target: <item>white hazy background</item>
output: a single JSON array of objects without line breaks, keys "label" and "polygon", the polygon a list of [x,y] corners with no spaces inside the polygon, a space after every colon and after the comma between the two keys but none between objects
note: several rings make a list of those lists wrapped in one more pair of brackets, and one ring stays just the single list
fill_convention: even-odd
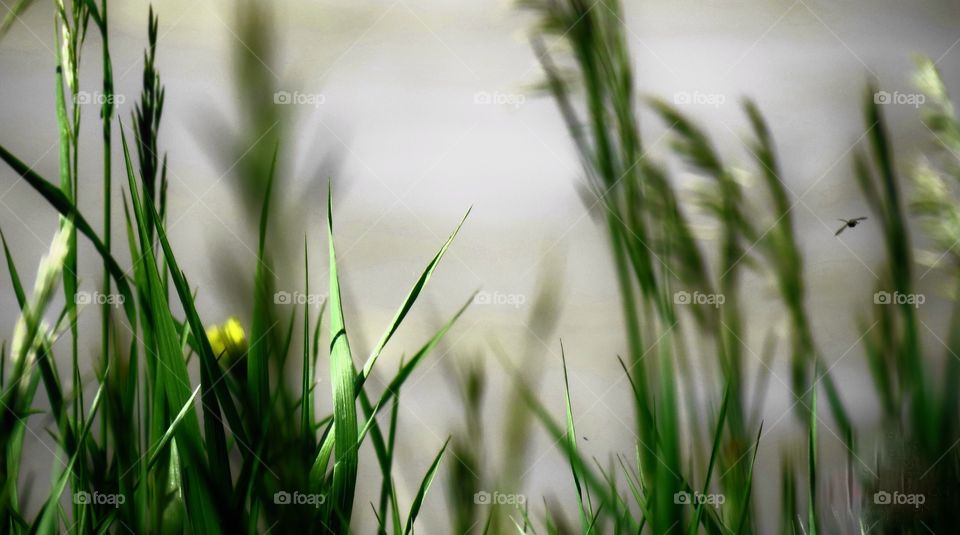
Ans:
[{"label": "white hazy background", "polygon": [[[553,101],[530,90],[542,75],[525,38],[533,19],[500,2],[408,0],[360,1],[276,1],[280,57],[270,68],[284,90],[317,96],[323,103],[296,105],[281,173],[288,187],[278,199],[307,209],[293,212],[311,245],[311,288],[326,289],[324,215],[327,174],[337,175],[336,228],[353,347],[360,356],[369,350],[424,265],[470,205],[474,210],[424,297],[379,366],[392,371],[403,352],[411,352],[476,289],[525,301],[522,305],[476,304],[402,391],[399,476],[402,503],[408,504],[435,450],[463,424],[451,372],[457,361],[482,357],[490,374],[486,418],[490,451],[498,450],[509,381],[492,348],[500,345],[519,363],[538,351],[543,400],[560,410],[559,337],[563,338],[570,369],[581,448],[603,461],[616,452],[633,455],[629,390],[615,357],[624,352],[617,295],[604,237],[575,190],[582,173]],[[719,105],[693,102],[679,107],[705,124],[728,162],[751,166],[741,139],[748,132],[738,101],[742,95],[757,99],[774,133],[785,179],[795,195],[794,217],[805,257],[809,299],[817,341],[862,429],[869,430],[877,415],[855,320],[870,306],[884,249],[872,220],[836,239],[837,218],[868,215],[851,174],[850,149],[864,134],[860,104],[865,83],[872,75],[889,92],[912,93],[913,54],[935,58],[950,88],[960,87],[960,7],[954,2],[830,1],[663,1],[629,2],[625,15],[640,93],[673,100],[676,95],[720,97]],[[217,140],[206,118],[234,113],[230,53],[240,44],[233,27],[236,6],[229,2],[159,1],[160,30],[157,62],[166,91],[160,146],[169,154],[169,234],[211,324],[239,312],[231,282],[218,275],[226,263],[239,262],[253,273],[255,241],[230,185],[230,170],[210,154]],[[57,181],[57,141],[54,105],[54,34],[52,6],[42,1],[27,12],[0,44],[0,142],[50,180]],[[0,170],[0,221],[27,284],[57,225],[56,213],[4,165]],[[802,433],[790,411],[782,357],[771,380],[757,478],[761,517],[768,525],[777,515],[778,462],[782,451],[802,452]],[[111,3],[111,43],[116,91],[123,99],[116,113],[127,128],[140,90],[147,2]],[[532,448],[525,492],[535,508],[544,494],[566,500],[573,496],[565,462],[549,440],[538,435]],[[86,107],[81,162],[80,208],[99,229],[102,210],[98,106]],[[758,354],[764,335],[781,327],[781,311],[769,281],[754,276],[743,283],[753,320],[746,343]],[[538,283],[550,271],[561,274],[562,313],[554,337],[531,341],[529,313]],[[930,137],[911,105],[887,106],[902,170]],[[57,452],[45,449],[44,421],[31,421],[25,472],[44,488]],[[82,68],[81,90],[97,91],[100,84],[99,39],[91,25]],[[826,486],[842,476],[844,452],[836,433],[822,431]],[[422,522],[434,532],[447,530],[442,476],[428,498]],[[660,159],[668,153],[662,125],[644,111],[641,126],[650,155]],[[9,339],[17,312],[4,265],[0,330]],[[82,290],[98,289],[101,266],[91,250],[81,249]],[[303,290],[299,253],[288,261],[289,291]],[[934,302],[921,315],[936,332],[946,324]],[[83,357],[94,359],[100,344],[93,334],[81,343]],[[376,489],[380,476],[361,467],[361,488]],[[920,285],[933,301],[939,285],[933,272]],[[115,230],[123,230],[119,187],[114,192]],[[124,184],[120,155],[115,152],[114,184]],[[371,521],[363,496],[356,505],[361,524]],[[289,236],[293,251],[301,251],[303,234]],[[115,250],[125,251],[125,236],[116,233]],[[100,315],[90,308],[85,321],[94,326]]]}]

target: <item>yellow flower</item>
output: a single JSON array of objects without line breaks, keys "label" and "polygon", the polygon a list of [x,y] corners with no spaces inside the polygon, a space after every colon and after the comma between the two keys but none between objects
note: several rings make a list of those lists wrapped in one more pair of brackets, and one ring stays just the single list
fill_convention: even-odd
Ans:
[{"label": "yellow flower", "polygon": [[221,325],[212,326],[207,329],[206,333],[215,357],[221,360],[224,367],[229,367],[239,359],[243,358],[247,351],[247,344],[244,330],[237,317],[230,317],[226,322]]}]

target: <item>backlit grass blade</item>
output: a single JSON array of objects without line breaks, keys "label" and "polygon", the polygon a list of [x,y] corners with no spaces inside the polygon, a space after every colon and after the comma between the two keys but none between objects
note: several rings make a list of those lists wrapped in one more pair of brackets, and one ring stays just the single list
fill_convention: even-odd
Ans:
[{"label": "backlit grass blade", "polygon": [[[138,190],[124,132],[121,126],[121,138],[129,187],[147,280],[147,291],[151,302],[156,305],[150,308],[156,334],[158,364],[156,377],[158,389],[162,389],[168,413],[172,415],[179,412],[191,395],[190,382],[174,321],[169,310],[152,249],[152,243],[147,235],[144,208]],[[181,472],[184,482],[184,497],[189,521],[195,530],[206,532],[217,531],[219,524],[215,519],[212,495],[208,493],[205,482],[201,474],[205,464],[200,456],[205,450],[196,413],[190,409],[177,429],[175,444],[179,453],[179,463],[174,462],[170,467]]]},{"label": "backlit grass blade", "polygon": [[146,207],[152,214],[153,220],[158,222],[155,228],[158,241],[162,248],[166,264],[185,315],[200,362],[202,394],[201,400],[204,416],[204,427],[209,445],[208,455],[213,472],[222,485],[228,486],[231,480],[227,452],[226,437],[220,411],[222,407],[232,432],[240,441],[247,442],[247,436],[233,399],[224,380],[224,373],[218,365],[217,360],[198,314],[194,298],[190,291],[184,274],[180,268],[167,237],[165,229],[153,205],[148,203]]},{"label": "backlit grass blade", "polygon": [[[47,534],[59,531],[59,519],[57,514],[59,510],[59,501],[73,472],[73,468],[76,464],[80,453],[85,450],[77,449],[72,454],[70,460],[59,477],[41,512],[40,518],[34,525],[31,533]],[[87,438],[103,397],[104,386],[102,383],[96,393],[87,414],[86,422],[79,435],[79,441],[83,442]],[[75,493],[80,489],[74,489]]]},{"label": "backlit grass blade", "polygon": [[[303,333],[301,390],[300,425],[301,432],[308,441],[310,448],[314,446],[313,418],[312,414],[313,408],[313,368],[310,357],[310,321],[309,304],[305,301],[303,309]],[[307,241],[305,237],[304,242],[304,293],[309,296],[309,255]],[[321,306],[321,316],[324,307]]]},{"label": "backlit grass blade", "polygon": [[9,30],[26,10],[35,0],[19,0],[10,7],[6,15],[0,23],[0,40],[2,40]]},{"label": "backlit grass blade", "polygon": [[[379,508],[380,516],[386,518],[390,494],[393,492],[391,475],[394,462],[394,456],[397,433],[397,426],[399,415],[399,393],[395,398],[391,409],[386,448],[387,455],[381,468],[382,479]],[[403,367],[403,361],[401,360],[400,366]]]},{"label": "backlit grass blade", "polygon": [[329,252],[330,294],[330,373],[334,410],[334,451],[337,461],[334,467],[331,505],[334,509],[330,519],[334,532],[348,532],[356,483],[358,460],[357,444],[358,438],[355,385],[355,371],[344,321],[334,243],[333,224],[332,193],[328,193],[328,213],[327,221]]},{"label": "backlit grass blade", "polygon": [[[730,395],[729,383],[723,396],[713,438],[711,453],[705,478],[702,488],[702,494],[705,495],[709,491],[711,479],[719,451],[726,418],[727,411]],[[697,503],[694,520],[690,528],[691,535],[696,532],[700,523],[705,504],[702,501]]]},{"label": "backlit grass blade", "polygon": [[[515,377],[516,387],[520,390],[527,405],[544,427],[548,434],[557,444],[562,446],[565,454],[571,463],[575,465],[576,470],[586,485],[590,487],[598,498],[599,502],[613,505],[618,503],[619,499],[609,494],[609,488],[606,481],[596,475],[588,466],[577,451],[571,449],[566,439],[566,431],[565,427],[556,422],[553,417],[531,390],[528,385],[522,383],[520,379],[521,375],[518,371],[511,370],[511,376]],[[636,532],[638,527],[632,522],[629,531]]]},{"label": "backlit grass blade", "polygon": [[473,301],[472,296],[445,325],[419,350],[405,363],[389,383],[377,403],[375,409],[369,418],[374,420],[380,408],[384,406],[399,392],[400,388],[410,375],[424,358],[433,351],[443,338]]},{"label": "backlit grass blade", "polygon": [[818,455],[817,432],[818,421],[817,410],[817,385],[814,383],[810,403],[808,428],[808,515],[809,531],[810,535],[816,535],[818,532],[818,520],[816,499],[817,495],[817,461]]},{"label": "backlit grass blade", "polygon": [[743,491],[743,496],[741,500],[741,509],[738,513],[738,527],[736,533],[741,534],[745,528],[748,520],[751,516],[751,500],[753,484],[753,472],[757,455],[759,450],[759,444],[762,436],[763,422],[761,422],[754,445],[750,463],[745,480],[745,487]]},{"label": "backlit grass blade", "polygon": [[469,208],[455,229],[450,235],[439,251],[435,255],[420,276],[407,296],[387,330],[375,347],[364,366],[356,388],[362,388],[363,383],[369,376],[375,363],[383,349],[397,330],[432,275],[437,266],[470,213]]},{"label": "backlit grass blade", "polygon": [[0,157],[54,208],[64,217],[72,218],[78,231],[86,236],[100,255],[108,264],[109,272],[118,286],[118,290],[124,297],[124,309],[129,320],[134,317],[133,306],[133,295],[127,282],[124,271],[110,253],[95,231],[70,200],[57,188],[34,172],[31,168],[18,159],[0,145]]},{"label": "backlit grass blade", "polygon": [[193,410],[193,404],[201,388],[199,385],[193,392],[188,400],[186,401],[181,409],[173,419],[158,443],[152,447],[147,462],[148,471],[154,467],[163,448],[172,440],[177,429],[188,413]]},{"label": "backlit grass blade", "polygon": [[22,286],[20,278],[14,261],[10,253],[5,236],[0,229],[0,240],[2,243],[8,269],[10,275],[15,297],[16,297],[19,308],[22,310],[26,302],[26,295]]},{"label": "backlit grass blade", "polygon": [[436,474],[449,442],[449,437],[434,459],[431,465],[420,484],[409,513],[404,531],[405,535],[409,535],[413,532],[415,520],[419,513],[427,492]]},{"label": "backlit grass blade", "polygon": [[[573,413],[569,386],[568,373],[562,341],[561,342],[561,356],[564,379],[564,400],[565,406],[567,450],[576,454],[577,450],[577,436],[574,423]],[[582,488],[576,465],[571,459],[570,465],[576,491],[578,511],[581,524],[581,528],[585,534],[590,532],[588,525],[591,514],[590,509],[585,506]]]},{"label": "backlit grass blade", "polygon": [[[467,305],[463,307],[447,325],[425,346],[411,360],[406,367],[402,367],[375,407],[371,407],[364,391],[363,386],[382,350],[404,319],[464,222],[471,210],[468,210],[454,231],[425,269],[397,313],[392,323],[375,348],[360,374],[355,379],[354,393],[361,399],[365,413],[368,413],[368,421],[361,434],[360,441],[369,429],[373,429],[374,442],[378,459],[383,463],[384,451],[381,435],[375,419],[376,412],[384,405],[418,364],[421,359],[432,350],[452,324],[462,313]],[[336,423],[324,439],[311,471],[311,480],[316,484],[325,472],[332,447],[330,442],[336,439]]]},{"label": "backlit grass blade", "polygon": [[258,239],[257,260],[254,277],[253,311],[250,336],[252,341],[248,351],[247,370],[247,379],[250,396],[254,404],[253,410],[261,422],[267,417],[269,405],[270,379],[269,373],[270,339],[268,333],[272,327],[270,323],[270,303],[268,274],[269,270],[269,261],[266,257],[267,232],[272,189],[275,176],[278,147],[275,147],[262,203],[258,231]]},{"label": "backlit grass blade", "polygon": [[[386,387],[375,405],[369,412],[369,416],[359,435],[358,445],[366,433],[377,426],[376,417],[380,410],[390,402],[399,392],[401,387],[424,358],[433,351],[443,338],[473,301],[472,295],[451,319],[423,346],[412,356],[410,360],[401,365],[400,369]],[[332,429],[323,439],[311,472],[311,480],[316,484],[325,472],[338,430],[335,421]]]}]

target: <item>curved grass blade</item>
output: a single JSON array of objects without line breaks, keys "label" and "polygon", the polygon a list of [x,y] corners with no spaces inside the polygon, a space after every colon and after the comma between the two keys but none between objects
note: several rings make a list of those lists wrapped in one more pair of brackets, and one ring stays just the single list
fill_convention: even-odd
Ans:
[{"label": "curved grass blade", "polygon": [[[721,404],[720,410],[714,434],[710,458],[707,471],[702,489],[702,495],[708,492],[713,471],[716,462],[727,412],[730,395],[730,384],[728,381]],[[693,522],[690,528],[691,535],[696,533],[697,527],[700,523],[703,511],[705,505],[703,501],[698,501]],[[704,525],[705,529],[709,529],[708,525]]]},{"label": "curved grass blade", "polygon": [[268,294],[267,272],[269,269],[265,252],[271,195],[275,175],[278,147],[275,147],[267,180],[261,209],[258,232],[257,262],[254,277],[253,311],[251,325],[251,338],[253,342],[248,351],[247,368],[247,379],[251,398],[255,404],[254,413],[259,415],[261,423],[268,415],[270,383],[269,373],[270,339],[267,335],[271,328]]},{"label": "curved grass blade", "polygon": [[[159,364],[156,368],[156,388],[162,391],[168,415],[178,413],[191,395],[190,381],[176,327],[168,305],[152,249],[152,243],[147,235],[146,218],[136,182],[124,131],[121,124],[121,138],[128,183],[140,242],[143,265],[145,269],[150,312],[155,330],[158,353],[156,357]],[[188,518],[193,528],[201,532],[216,532],[220,526],[214,516],[213,499],[200,472],[206,464],[200,456],[205,449],[196,413],[191,409],[184,417],[184,421],[176,430],[177,448],[181,453],[178,467],[184,480],[184,498]]]},{"label": "curved grass blade", "polygon": [[[575,455],[577,451],[576,431],[574,423],[569,383],[568,373],[562,341],[561,342],[561,357],[564,377],[564,394],[566,425],[566,435],[567,449]],[[580,479],[576,466],[571,457],[570,464],[576,490],[578,511],[582,529],[585,534],[590,533],[590,528],[588,527],[589,517],[592,516],[590,511],[585,508],[584,501],[583,492]]]},{"label": "curved grass blade", "polygon": [[359,390],[370,374],[375,363],[383,349],[397,330],[430,278],[470,213],[471,207],[464,215],[455,229],[427,266],[408,294],[387,330],[383,335],[366,362],[358,379],[356,389]]},{"label": "curved grass blade", "polygon": [[[761,421],[755,442],[753,453],[745,482],[746,487],[744,491],[744,495],[742,501],[742,510],[738,512],[739,518],[738,527],[736,532],[738,535],[742,533],[747,523],[747,519],[750,515],[751,496],[753,484],[752,477],[756,459],[759,448],[759,444],[762,434],[763,423]],[[809,535],[815,535],[815,530]]]},{"label": "curved grass blade", "polygon": [[[54,533],[59,531],[59,521],[56,514],[59,509],[59,501],[69,480],[80,453],[85,450],[81,449],[75,450],[72,454],[69,462],[60,476],[41,513],[39,521],[33,525],[32,533]],[[81,444],[89,434],[95,416],[100,406],[105,384],[101,383],[88,411],[86,421],[80,433],[79,440]]]},{"label": "curved grass blade", "polygon": [[124,299],[124,309],[128,318],[132,321],[135,316],[133,295],[127,282],[126,275],[89,223],[81,214],[74,203],[67,198],[61,191],[39,175],[9,152],[4,147],[0,145],[0,157],[54,208],[64,217],[72,218],[77,229],[89,239],[96,250],[108,265],[108,269]]},{"label": "curved grass blade", "polygon": [[14,292],[16,298],[20,309],[22,310],[26,302],[26,296],[15,264],[9,250],[8,245],[2,230],[0,230],[0,239],[2,242],[7,265],[9,271]]},{"label": "curved grass blade", "polygon": [[449,443],[449,438],[448,438],[434,460],[424,477],[421,483],[411,507],[407,520],[406,527],[404,531],[405,535],[410,535],[413,531],[414,522],[419,512],[427,492],[432,482]]},{"label": "curved grass blade", "polygon": [[335,430],[330,431],[334,436],[334,450],[337,460],[333,470],[332,506],[333,510],[331,521],[334,532],[348,532],[355,490],[358,464],[358,454],[357,449],[358,439],[355,382],[356,374],[345,327],[334,244],[333,225],[332,191],[328,195],[328,216],[327,221],[329,252],[330,292],[330,375],[333,389],[334,419]]}]

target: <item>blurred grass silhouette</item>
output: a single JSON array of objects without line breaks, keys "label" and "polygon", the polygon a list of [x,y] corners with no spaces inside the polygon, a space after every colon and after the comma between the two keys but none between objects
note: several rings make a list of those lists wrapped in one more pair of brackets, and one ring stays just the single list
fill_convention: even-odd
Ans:
[{"label": "blurred grass silhouette", "polygon": [[[128,129],[114,114],[107,1],[57,2],[58,50],[56,107],[60,137],[60,184],[45,179],[0,145],[0,157],[60,215],[59,229],[28,293],[4,236],[4,253],[20,315],[1,369],[3,411],[0,415],[0,526],[8,533],[92,532],[179,533],[297,532],[348,533],[359,515],[372,515],[381,533],[411,533],[433,481],[445,466],[451,527],[456,533],[580,533],[758,532],[775,523],[783,533],[951,532],[960,479],[960,393],[960,317],[955,303],[949,331],[941,337],[922,321],[913,303],[876,301],[861,320],[868,365],[883,409],[885,431],[878,439],[853,420],[815,338],[807,306],[802,257],[772,134],[755,103],[742,104],[752,137],[747,143],[761,195],[751,195],[701,127],[663,100],[638,101],[620,4],[615,0],[523,0],[540,21],[531,43],[545,71],[547,86],[569,128],[587,179],[584,197],[606,231],[618,284],[627,352],[620,362],[630,388],[637,441],[632,456],[613,451],[606,466],[580,452],[564,354],[564,407],[547,407],[537,393],[545,363],[531,342],[522,369],[510,363],[511,348],[493,348],[514,382],[502,435],[507,457],[492,460],[483,444],[490,434],[482,417],[487,376],[481,360],[472,360],[458,370],[457,384],[464,408],[464,423],[438,452],[417,452],[433,459],[409,505],[399,503],[393,473],[404,460],[397,450],[400,391],[406,380],[439,345],[468,305],[459,308],[417,351],[405,357],[382,391],[374,391],[368,381],[385,349],[422,293],[458,231],[459,225],[431,258],[366,360],[358,367],[345,325],[334,239],[333,188],[326,194],[329,300],[320,313],[279,306],[277,264],[292,264],[299,255],[281,247],[287,224],[271,209],[282,180],[283,118],[275,104],[270,8],[250,0],[238,4],[239,47],[234,62],[241,128],[222,145],[236,191],[258,243],[255,266],[235,267],[247,296],[245,312],[221,325],[203,320],[167,232],[167,159],[158,143],[165,92],[156,66],[158,18],[149,12],[142,92]],[[918,283],[907,208],[920,217],[939,269],[956,278],[960,221],[952,180],[960,180],[960,124],[934,64],[920,59],[918,84],[930,100],[923,114],[936,146],[913,172],[915,191],[908,208],[876,87],[868,86],[863,100],[867,142],[854,160],[854,175],[884,236],[886,258],[877,295],[913,295]],[[749,271],[772,275],[786,320],[792,410],[808,438],[804,460],[782,452],[779,509],[763,524],[753,495],[759,484],[754,462],[764,437],[762,416],[776,338],[759,357],[748,348],[742,279]],[[102,41],[103,191],[78,181],[81,52],[91,20]],[[488,507],[477,497],[495,488],[513,497],[522,492],[527,447],[538,424],[555,440],[569,466],[574,502]],[[37,512],[24,507],[29,489],[19,471],[28,421],[41,413],[53,419],[49,433],[66,457]],[[100,333],[79,332],[78,234],[91,243],[104,265]],[[826,429],[847,447],[846,503],[823,499],[818,436]],[[112,144],[118,119],[124,171],[124,224],[131,265],[120,265],[111,238]],[[547,273],[531,313],[531,337],[548,341],[556,336],[558,279]],[[671,152],[660,162],[648,153],[637,121],[643,105],[671,130]],[[92,365],[96,395],[84,400],[86,366],[77,358],[79,338],[99,340],[100,356]],[[689,200],[677,191],[669,163],[675,159],[703,178],[698,194]],[[720,230],[716,242],[697,240],[687,217],[694,206],[707,213]],[[105,196],[102,233],[77,208],[80,194]],[[376,497],[358,495],[358,466],[372,461],[382,480]],[[53,342],[70,333],[70,378],[62,378]],[[329,394],[321,394],[314,373],[322,355],[330,370]],[[947,353],[939,364],[924,343],[924,330],[943,343]],[[713,374],[693,375],[692,355],[702,355]],[[290,368],[299,368],[299,389],[283,381]],[[59,310],[52,299],[61,282],[67,299]],[[896,495],[923,496],[922,506],[897,501]],[[369,438],[375,460],[360,455],[360,446]],[[751,360],[762,360],[759,375],[749,378]],[[34,406],[41,384],[48,403]]]}]

